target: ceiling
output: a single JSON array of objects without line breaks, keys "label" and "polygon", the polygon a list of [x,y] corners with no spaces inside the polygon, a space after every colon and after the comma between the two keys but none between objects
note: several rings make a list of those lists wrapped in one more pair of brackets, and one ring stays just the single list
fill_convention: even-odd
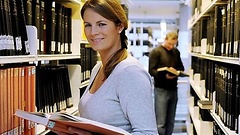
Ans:
[{"label": "ceiling", "polygon": [[176,21],[179,17],[179,14],[180,4],[185,4],[186,0],[121,0],[128,5],[128,14],[129,20],[131,20],[133,22],[150,22],[154,23],[154,22],[158,23],[162,20],[164,20],[167,22],[172,23],[176,23]]}]

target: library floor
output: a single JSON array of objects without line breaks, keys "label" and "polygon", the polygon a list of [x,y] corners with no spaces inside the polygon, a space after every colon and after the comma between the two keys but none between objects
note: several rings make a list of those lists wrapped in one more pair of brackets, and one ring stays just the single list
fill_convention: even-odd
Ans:
[{"label": "library floor", "polygon": [[187,135],[186,122],[188,115],[188,107],[187,109],[188,101],[187,101],[189,94],[188,95],[189,91],[189,83],[185,82],[183,81],[185,80],[180,80],[179,84],[178,85],[178,101],[176,113],[175,123],[174,130],[172,135]]}]

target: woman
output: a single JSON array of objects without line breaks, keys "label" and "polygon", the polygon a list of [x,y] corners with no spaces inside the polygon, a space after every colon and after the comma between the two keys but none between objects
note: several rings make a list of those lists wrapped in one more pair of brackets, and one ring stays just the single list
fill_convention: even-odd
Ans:
[{"label": "woman", "polygon": [[[127,29],[128,25],[127,19],[120,3],[116,0],[88,0],[83,6],[81,10],[81,15],[83,19],[85,28],[84,31],[87,38],[93,50],[97,51],[100,55],[101,61],[93,68],[89,84],[79,103],[79,111],[81,116],[90,119],[121,128],[129,132],[133,135],[141,135],[146,134],[157,135],[157,130],[153,102],[152,92],[153,88],[150,75],[144,70],[142,65],[134,58],[127,53],[127,38],[124,31]],[[92,135],[89,132],[74,128],[68,129],[78,134],[87,134]]]}]

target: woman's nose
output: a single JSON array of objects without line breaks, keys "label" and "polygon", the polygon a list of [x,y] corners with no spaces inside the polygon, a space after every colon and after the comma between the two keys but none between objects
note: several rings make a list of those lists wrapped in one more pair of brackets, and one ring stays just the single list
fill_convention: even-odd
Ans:
[{"label": "woman's nose", "polygon": [[98,28],[94,27],[92,27],[91,32],[92,36],[93,35],[99,34],[99,32]]}]

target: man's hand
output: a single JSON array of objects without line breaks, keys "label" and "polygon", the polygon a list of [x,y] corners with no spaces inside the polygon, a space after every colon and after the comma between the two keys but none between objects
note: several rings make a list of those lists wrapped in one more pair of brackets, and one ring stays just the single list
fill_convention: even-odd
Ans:
[{"label": "man's hand", "polygon": [[[177,77],[178,76],[173,76],[169,74],[166,74],[166,78],[169,79],[173,79]],[[174,68],[172,67],[168,67],[172,70],[175,70],[176,72],[178,71]]]},{"label": "man's hand", "polygon": [[166,73],[166,78],[169,79],[173,79],[177,77],[178,76],[174,76],[167,74]]}]

